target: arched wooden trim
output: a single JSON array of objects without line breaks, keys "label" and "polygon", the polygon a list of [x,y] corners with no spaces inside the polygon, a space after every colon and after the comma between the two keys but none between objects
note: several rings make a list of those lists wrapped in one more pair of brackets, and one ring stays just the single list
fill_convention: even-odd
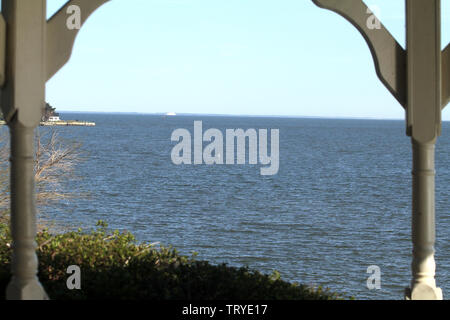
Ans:
[{"label": "arched wooden trim", "polygon": [[361,0],[311,0],[319,7],[333,11],[339,14],[355,26],[367,42],[373,58],[377,75],[381,81],[403,107],[406,108],[406,66],[407,60],[405,51],[398,43],[385,27],[380,23],[380,29],[370,29],[368,26],[369,13],[368,8]]},{"label": "arched wooden trim", "polygon": [[81,10],[81,26],[94,11],[109,0],[70,0],[48,20],[46,34],[46,80],[48,80],[63,66],[67,63],[71,55],[75,39],[78,33],[79,29],[68,30],[66,23],[69,16],[67,12],[68,7],[76,4]]}]

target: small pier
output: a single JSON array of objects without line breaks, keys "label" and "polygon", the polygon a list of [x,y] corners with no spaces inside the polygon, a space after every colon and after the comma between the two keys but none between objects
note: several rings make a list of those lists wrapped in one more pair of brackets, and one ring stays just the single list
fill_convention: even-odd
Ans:
[{"label": "small pier", "polygon": [[[40,126],[96,126],[95,122],[84,121],[72,120],[62,120],[58,121],[42,121],[40,122]],[[6,125],[6,123],[4,120],[0,120],[0,125]]]},{"label": "small pier", "polygon": [[40,126],[94,126],[96,125],[95,122],[84,121],[72,120],[61,120],[59,121],[42,121],[40,122]]}]

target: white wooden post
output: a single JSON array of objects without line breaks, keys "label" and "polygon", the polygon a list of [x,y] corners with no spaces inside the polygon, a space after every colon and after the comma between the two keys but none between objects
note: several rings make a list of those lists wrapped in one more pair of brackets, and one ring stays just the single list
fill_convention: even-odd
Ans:
[{"label": "white wooden post", "polygon": [[334,11],[348,20],[360,31],[369,46],[374,59],[376,72],[382,82],[406,110],[406,131],[412,140],[413,160],[412,240],[413,244],[412,275],[411,287],[406,289],[405,299],[442,299],[442,290],[436,286],[434,252],[435,234],[435,179],[434,158],[435,142],[441,130],[441,109],[450,101],[450,45],[441,54],[440,45],[440,0],[406,0],[407,40],[407,51],[403,50],[380,21],[380,28],[370,28],[368,22],[370,11],[361,0],[312,0],[318,6]]},{"label": "white wooden post", "polygon": [[411,299],[442,299],[442,290],[436,287],[434,250],[435,238],[435,175],[434,160],[436,140],[441,131],[441,37],[440,0],[429,0],[425,1],[407,0],[406,4],[408,68],[407,91],[407,122],[408,132],[411,136],[413,151],[412,235],[413,251],[411,288],[406,291],[406,298]]},{"label": "white wooden post", "polygon": [[0,19],[0,67],[1,105],[4,117],[9,126],[11,135],[11,231],[13,240],[12,269],[12,277],[7,289],[7,299],[44,299],[48,298],[37,277],[38,263],[36,252],[36,224],[34,178],[34,130],[39,123],[45,106],[45,83],[52,76],[66,63],[70,56],[75,37],[79,29],[68,30],[66,22],[68,5],[77,5],[81,11],[81,24],[98,7],[109,0],[71,0],[47,22],[46,17],[46,0],[2,0],[2,15]]}]

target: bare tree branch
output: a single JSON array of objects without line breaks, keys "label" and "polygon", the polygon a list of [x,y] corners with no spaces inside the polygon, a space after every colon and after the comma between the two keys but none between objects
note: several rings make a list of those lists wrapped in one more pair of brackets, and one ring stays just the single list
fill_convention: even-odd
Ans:
[{"label": "bare tree branch", "polygon": [[[72,198],[76,195],[72,193],[64,190],[63,182],[75,178],[74,171],[76,164],[83,160],[83,156],[80,150],[81,144],[77,142],[70,142],[63,141],[58,135],[56,130],[52,128],[51,130],[46,130],[42,133],[40,130],[36,130],[35,147],[35,172],[36,194],[36,202],[38,207],[56,201],[63,199]],[[0,219],[9,209],[9,201],[10,197],[9,188],[9,135],[5,132],[0,134]]]}]

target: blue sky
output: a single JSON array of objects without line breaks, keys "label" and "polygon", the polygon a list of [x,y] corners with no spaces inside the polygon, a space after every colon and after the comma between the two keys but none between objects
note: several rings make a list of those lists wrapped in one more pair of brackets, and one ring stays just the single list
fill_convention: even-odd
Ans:
[{"label": "blue sky", "polygon": [[[80,31],[69,63],[47,83],[47,100],[60,111],[138,112],[147,113],[171,112],[184,113],[315,116],[324,117],[356,117],[404,119],[404,110],[377,79],[369,49],[360,34],[346,20],[332,12],[318,8],[309,0],[111,0],[92,15]],[[404,0],[366,0],[367,5],[377,5],[381,10],[381,19],[403,47],[405,41]],[[443,18],[443,47],[449,42],[450,12],[450,0],[442,0]],[[62,0],[48,0],[48,16],[66,2]],[[450,112],[443,111],[443,118],[450,121]]]}]

